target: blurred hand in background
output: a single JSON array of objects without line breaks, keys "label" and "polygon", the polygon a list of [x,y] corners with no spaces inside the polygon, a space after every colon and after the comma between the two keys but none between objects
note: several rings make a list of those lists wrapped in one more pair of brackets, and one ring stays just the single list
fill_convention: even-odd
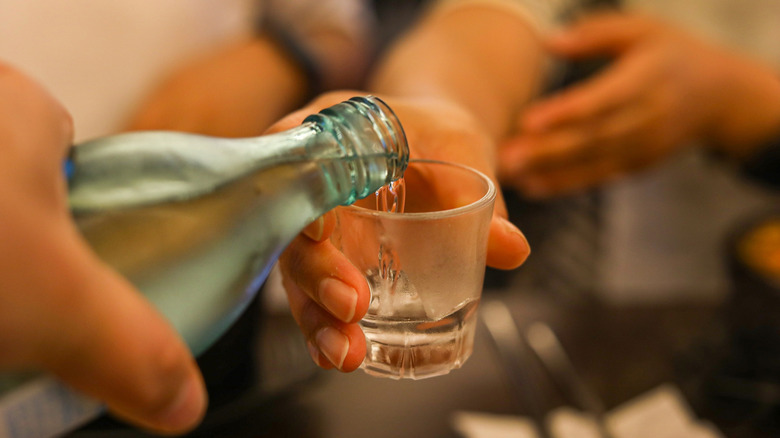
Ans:
[{"label": "blurred hand in background", "polygon": [[649,167],[664,160],[697,140],[736,158],[744,158],[765,139],[777,133],[780,122],[780,83],[772,69],[746,57],[709,43],[663,22],[643,16],[620,13],[602,13],[586,17],[545,41],[545,47],[554,55],[573,60],[604,58],[612,60],[603,70],[590,78],[530,104],[517,119],[517,134],[503,143],[500,150],[499,173],[501,180],[530,196],[547,197],[585,189]]}]

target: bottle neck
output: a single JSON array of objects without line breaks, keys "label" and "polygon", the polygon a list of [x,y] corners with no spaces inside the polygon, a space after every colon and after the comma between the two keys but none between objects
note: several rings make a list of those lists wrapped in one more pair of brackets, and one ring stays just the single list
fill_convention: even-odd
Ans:
[{"label": "bottle neck", "polygon": [[220,186],[258,171],[284,163],[315,161],[322,167],[331,206],[351,203],[374,192],[384,185],[401,177],[408,162],[408,148],[402,127],[390,108],[376,97],[360,97],[336,105],[306,119],[301,126],[273,135],[242,139],[217,138],[172,132],[150,132],[128,133],[94,140],[75,147],[67,164],[75,169],[69,179],[70,208],[75,211],[90,211],[139,206],[168,201],[190,199],[213,191]]},{"label": "bottle neck", "polygon": [[311,126],[317,133],[307,145],[306,152],[311,159],[318,161],[330,179],[334,192],[338,193],[338,204],[346,205],[369,195],[385,185],[402,177],[409,161],[409,150],[405,134],[399,120],[390,108],[381,99],[371,96],[354,98],[323,110],[306,118],[302,126]]}]

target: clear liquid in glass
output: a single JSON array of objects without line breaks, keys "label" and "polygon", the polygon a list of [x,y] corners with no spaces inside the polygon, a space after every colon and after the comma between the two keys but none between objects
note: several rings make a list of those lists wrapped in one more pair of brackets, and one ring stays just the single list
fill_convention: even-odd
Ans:
[{"label": "clear liquid in glass", "polygon": [[[367,314],[360,323],[367,339],[367,353],[362,368],[367,374],[398,379],[420,379],[447,374],[452,369],[460,368],[472,353],[478,299],[464,302],[448,315],[429,314],[418,292],[404,272],[397,254],[392,248],[381,245],[378,256],[379,268],[368,273],[367,278],[373,295]],[[376,193],[376,209],[383,212],[404,213],[407,186],[402,178],[379,189]]]}]

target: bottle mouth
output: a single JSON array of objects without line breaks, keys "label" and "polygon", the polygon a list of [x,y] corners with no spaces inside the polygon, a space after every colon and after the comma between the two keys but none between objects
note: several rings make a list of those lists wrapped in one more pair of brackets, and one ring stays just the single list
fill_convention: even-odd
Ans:
[{"label": "bottle mouth", "polygon": [[366,96],[359,96],[351,98],[348,102],[353,102],[361,106],[367,107],[371,109],[363,114],[372,121],[372,125],[376,134],[380,141],[383,149],[389,157],[393,157],[391,164],[388,168],[390,181],[395,181],[402,177],[408,165],[409,159],[409,151],[408,144],[404,129],[395,113],[389,105],[381,99],[375,96],[370,95]]},{"label": "bottle mouth", "polygon": [[[354,135],[349,132],[354,129],[360,130],[364,129],[372,131],[378,142],[370,144],[376,156],[382,156],[386,161],[388,173],[386,183],[400,179],[408,166],[409,158],[409,148],[405,132],[396,114],[386,102],[376,96],[368,95],[353,97],[336,105],[323,109],[319,113],[308,116],[303,123],[311,122],[322,127],[327,130],[336,132],[337,140],[344,149],[344,157],[360,155],[347,144],[354,143],[358,141],[344,142],[343,140]],[[351,127],[344,129],[343,125],[349,119]],[[370,123],[360,123],[355,115]]]}]

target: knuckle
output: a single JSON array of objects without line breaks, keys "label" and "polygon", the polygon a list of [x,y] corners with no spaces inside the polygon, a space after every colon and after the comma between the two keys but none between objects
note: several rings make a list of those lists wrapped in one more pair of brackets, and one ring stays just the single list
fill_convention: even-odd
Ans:
[{"label": "knuckle", "polygon": [[281,255],[279,260],[281,271],[289,276],[294,276],[295,272],[299,271],[305,265],[306,253],[302,246],[301,241],[302,237],[300,235],[295,238]]},{"label": "knuckle", "polygon": [[316,301],[312,300],[307,300],[302,306],[300,313],[302,323],[301,325],[301,329],[307,339],[313,340],[318,329],[323,326],[323,317],[324,311]]}]

